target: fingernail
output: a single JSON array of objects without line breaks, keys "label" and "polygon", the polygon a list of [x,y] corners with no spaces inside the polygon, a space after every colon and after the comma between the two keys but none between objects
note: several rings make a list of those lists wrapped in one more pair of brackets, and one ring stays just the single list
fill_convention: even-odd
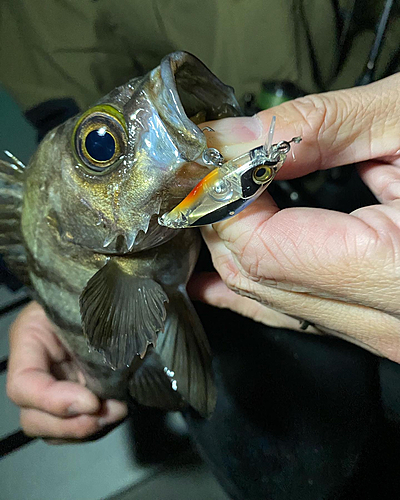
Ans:
[{"label": "fingernail", "polygon": [[105,403],[104,415],[98,419],[98,426],[102,427],[118,421],[126,417],[128,412],[126,403],[116,400],[107,400]]},{"label": "fingernail", "polygon": [[72,416],[82,414],[89,414],[97,412],[100,406],[99,401],[93,397],[94,398],[80,397],[69,406],[67,411],[68,415]]},{"label": "fingernail", "polygon": [[108,426],[106,425],[113,423],[109,419],[105,417],[102,417],[98,419],[98,423],[99,427],[104,428],[102,427]]},{"label": "fingernail", "polygon": [[76,404],[74,403],[73,403],[68,407],[67,412],[68,416],[75,416],[81,413],[78,409]]},{"label": "fingernail", "polygon": [[256,115],[253,117],[245,117],[227,118],[213,122],[212,127],[215,132],[226,136],[225,142],[239,143],[250,142],[254,141],[260,138],[262,133],[262,123]]}]

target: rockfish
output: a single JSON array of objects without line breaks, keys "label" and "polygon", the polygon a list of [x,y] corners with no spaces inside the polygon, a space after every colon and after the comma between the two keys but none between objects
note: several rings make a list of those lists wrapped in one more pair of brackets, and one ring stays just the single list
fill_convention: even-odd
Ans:
[{"label": "rockfish", "polygon": [[143,405],[175,410],[189,404],[203,416],[211,415],[216,400],[209,343],[185,288],[198,256],[199,237],[195,229],[176,230],[160,226],[157,221],[159,215],[172,209],[210,170],[201,158],[207,147],[205,136],[195,122],[239,115],[240,110],[231,87],[226,86],[195,57],[185,52],[175,52],[165,57],[159,66],[145,76],[134,79],[112,91],[94,106],[48,133],[26,167],[13,156],[12,163],[0,161],[0,250],[9,266],[33,291],[33,297],[40,302],[57,328],[58,335],[84,373],[88,387],[102,398],[133,399]]}]

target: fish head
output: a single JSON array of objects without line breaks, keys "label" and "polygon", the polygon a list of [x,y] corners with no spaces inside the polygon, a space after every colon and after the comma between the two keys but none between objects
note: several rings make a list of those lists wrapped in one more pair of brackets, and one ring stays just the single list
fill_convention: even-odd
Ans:
[{"label": "fish head", "polygon": [[158,225],[157,216],[173,208],[210,170],[199,160],[207,147],[205,135],[191,118],[195,116],[203,121],[241,114],[231,87],[226,86],[195,57],[185,52],[175,52],[165,57],[159,66],[143,77],[136,78],[115,89],[87,111],[69,120],[48,134],[42,142],[28,169],[28,182],[31,186],[27,191],[32,203],[41,204],[47,219],[56,229],[63,240],[100,253],[123,254],[156,246],[173,237],[177,231]]}]

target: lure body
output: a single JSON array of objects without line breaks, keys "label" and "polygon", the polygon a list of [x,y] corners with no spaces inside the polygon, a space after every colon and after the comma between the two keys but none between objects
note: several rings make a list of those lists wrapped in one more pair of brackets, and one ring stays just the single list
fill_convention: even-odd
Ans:
[{"label": "lure body", "polygon": [[170,228],[180,228],[195,227],[215,223],[236,215],[259,197],[273,180],[285,161],[290,148],[290,142],[300,143],[301,138],[297,137],[289,141],[282,141],[277,144],[271,145],[275,122],[274,118],[271,125],[267,144],[256,148],[217,167],[201,180],[182,202],[177,205],[173,210],[163,215],[159,220],[160,224]]}]

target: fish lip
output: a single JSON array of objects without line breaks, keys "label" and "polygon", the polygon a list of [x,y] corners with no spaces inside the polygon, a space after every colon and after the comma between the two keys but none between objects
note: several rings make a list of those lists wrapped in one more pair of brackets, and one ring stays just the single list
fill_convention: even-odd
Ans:
[{"label": "fish lip", "polygon": [[[190,151],[181,144],[179,145],[181,157],[187,161],[192,161],[199,157],[207,146],[205,135],[196,124],[191,121],[186,112],[180,97],[177,85],[177,76],[180,68],[187,64],[192,64],[197,58],[185,52],[175,52],[163,58],[160,64],[160,74],[163,85],[163,93],[162,97],[175,112],[174,121],[179,121],[183,130],[187,130],[189,137],[193,143],[198,142],[198,147],[196,152]],[[171,120],[171,114],[168,118]]]},{"label": "fish lip", "polygon": [[[158,111],[163,120],[167,124],[173,140],[180,153],[182,159],[188,162],[197,160],[207,147],[206,137],[203,132],[188,116],[194,116],[198,111],[203,110],[207,112],[207,120],[218,118],[218,111],[221,106],[229,106],[231,116],[236,116],[242,114],[240,107],[235,97],[233,88],[224,84],[220,79],[209,70],[205,64],[192,54],[182,51],[176,51],[164,57],[161,62],[159,68],[160,73],[157,75],[157,68],[151,72],[151,79],[157,92],[154,101],[157,106]],[[161,76],[161,87],[156,84],[160,82]],[[184,141],[182,137],[182,129],[184,133]]]}]

